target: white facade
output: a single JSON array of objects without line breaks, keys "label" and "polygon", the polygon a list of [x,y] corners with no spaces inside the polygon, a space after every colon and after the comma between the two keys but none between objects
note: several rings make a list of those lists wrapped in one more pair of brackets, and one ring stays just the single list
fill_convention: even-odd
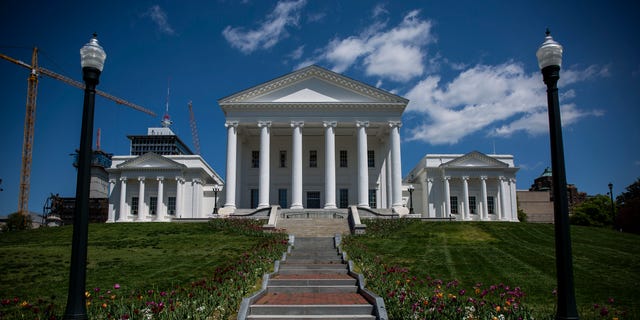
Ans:
[{"label": "white facade", "polygon": [[[194,219],[211,217],[216,199],[214,198],[213,185],[223,185],[222,180],[199,155],[160,155],[150,152],[140,156],[113,156],[112,161],[112,166],[107,169],[109,176],[109,212],[107,222],[119,222],[170,221],[174,219]],[[217,199],[218,207],[221,200]]]},{"label": "white facade", "polygon": [[275,205],[285,208],[332,208],[358,205],[363,207],[390,208],[404,212],[406,208],[402,207],[400,137],[401,116],[409,100],[316,66],[310,66],[219,100],[218,102],[226,117],[227,139],[226,196],[221,214],[231,213],[238,209],[260,208]]},{"label": "white facade", "polygon": [[493,221],[517,221],[516,184],[515,174],[520,169],[514,166],[513,155],[488,155],[475,151],[467,154],[429,154],[424,157],[405,179],[405,185],[411,184],[415,188],[412,195],[414,211],[426,218],[447,218],[451,215],[458,220]]}]

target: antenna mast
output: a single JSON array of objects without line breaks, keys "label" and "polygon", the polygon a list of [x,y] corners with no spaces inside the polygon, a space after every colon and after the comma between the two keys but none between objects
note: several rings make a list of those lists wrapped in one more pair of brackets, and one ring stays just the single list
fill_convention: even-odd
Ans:
[{"label": "antenna mast", "polygon": [[168,127],[173,123],[170,119],[169,112],[170,89],[170,78],[168,78],[167,92],[166,101],[166,108],[165,113],[163,117],[163,120],[161,121],[162,127]]}]

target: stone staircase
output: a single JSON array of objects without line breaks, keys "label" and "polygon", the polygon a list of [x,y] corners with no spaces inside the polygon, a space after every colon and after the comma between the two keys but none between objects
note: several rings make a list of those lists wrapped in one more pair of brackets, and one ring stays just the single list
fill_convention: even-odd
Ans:
[{"label": "stone staircase", "polygon": [[303,214],[292,214],[285,212],[276,220],[276,227],[280,229],[285,229],[285,232],[296,237],[332,237],[336,234],[349,234],[349,226],[345,211],[345,217],[340,216],[341,212],[335,213],[332,211],[318,212],[311,212],[314,213],[311,217],[307,217]]},{"label": "stone staircase", "polygon": [[[293,251],[280,266],[278,271],[268,279],[266,292],[255,299],[249,307],[247,319],[269,319],[273,320],[288,319],[376,319],[374,307],[369,301],[357,284],[356,279],[349,274],[347,265],[342,259],[334,245],[334,239],[329,237],[296,237]],[[326,220],[333,219],[316,219],[313,221]]]}]

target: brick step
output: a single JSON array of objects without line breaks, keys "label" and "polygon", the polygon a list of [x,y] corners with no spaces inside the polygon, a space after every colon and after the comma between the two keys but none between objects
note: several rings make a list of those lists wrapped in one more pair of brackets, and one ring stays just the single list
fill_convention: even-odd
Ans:
[{"label": "brick step", "polygon": [[357,293],[358,287],[354,285],[311,285],[307,284],[299,285],[277,285],[270,283],[267,290],[268,293]]},{"label": "brick step", "polygon": [[372,315],[373,311],[373,306],[369,304],[361,304],[359,305],[254,305],[250,307],[251,311],[250,315],[278,315],[276,316],[284,315],[288,316],[297,315],[367,315]]},{"label": "brick step", "polygon": [[311,286],[332,286],[336,285],[341,286],[349,285],[356,286],[356,279],[352,278],[346,279],[341,279],[336,279],[269,279],[269,286],[302,286],[306,285]]},{"label": "brick step", "polygon": [[249,319],[272,320],[289,320],[293,319],[306,320],[322,319],[333,320],[357,320],[361,319],[368,320],[374,320],[377,318],[372,315],[250,315],[246,318]]},{"label": "brick step", "polygon": [[348,271],[346,267],[341,268],[325,269],[283,269],[281,265],[281,268],[279,272],[279,274],[286,275],[294,275],[317,274],[347,274],[347,270]]},{"label": "brick step", "polygon": [[293,257],[289,256],[283,264],[317,264],[321,263],[336,264],[342,264],[343,260],[342,259],[337,257],[338,256],[333,256],[332,258],[310,257]]},{"label": "brick step", "polygon": [[334,264],[330,263],[324,264],[289,264],[285,263],[280,266],[280,270],[284,270],[303,269],[307,270],[312,269],[342,269],[342,268],[346,269],[348,265],[344,264]]}]

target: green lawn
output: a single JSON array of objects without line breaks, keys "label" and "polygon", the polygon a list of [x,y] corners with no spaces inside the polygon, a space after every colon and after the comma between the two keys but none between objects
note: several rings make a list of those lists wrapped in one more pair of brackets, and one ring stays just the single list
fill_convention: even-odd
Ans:
[{"label": "green lawn", "polygon": [[[553,225],[518,223],[423,222],[402,223],[392,232],[387,231],[391,222],[385,222],[380,232],[371,232],[367,235],[355,237],[355,241],[366,245],[372,253],[380,256],[386,265],[397,265],[409,268],[411,274],[421,277],[429,276],[447,281],[458,280],[468,288],[479,282],[486,285],[503,283],[512,287],[520,286],[527,295],[525,303],[536,310],[553,313],[555,301],[552,292],[556,286],[554,236]],[[637,296],[640,291],[640,236],[605,229],[582,227],[571,227],[573,249],[574,274],[577,300],[580,310],[593,309],[593,303],[604,304],[613,296],[616,305],[623,306],[633,314],[640,315],[640,303]]]},{"label": "green lawn", "polygon": [[[264,238],[237,234],[229,231],[215,230],[207,223],[132,223],[128,224],[91,224],[89,228],[89,240],[86,290],[92,292],[93,288],[112,289],[115,282],[121,285],[120,291],[158,288],[168,290],[177,285],[187,285],[192,281],[212,276],[217,267],[224,267],[239,260],[244,253],[254,249]],[[0,299],[18,297],[22,300],[32,301],[37,298],[52,299],[56,305],[63,307],[66,303],[72,230],[71,226],[56,228],[49,228],[0,234]]]}]

